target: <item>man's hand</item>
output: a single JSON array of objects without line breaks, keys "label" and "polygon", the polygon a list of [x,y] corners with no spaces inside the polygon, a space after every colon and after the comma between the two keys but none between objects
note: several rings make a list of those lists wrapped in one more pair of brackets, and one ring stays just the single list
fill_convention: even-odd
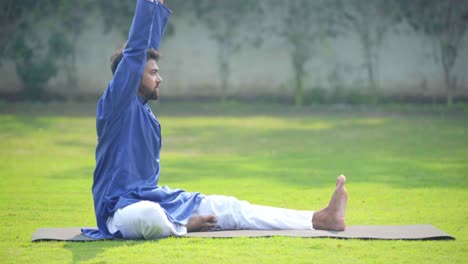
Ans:
[{"label": "man's hand", "polygon": [[159,0],[159,3],[160,1],[163,5],[164,4],[164,0]]}]

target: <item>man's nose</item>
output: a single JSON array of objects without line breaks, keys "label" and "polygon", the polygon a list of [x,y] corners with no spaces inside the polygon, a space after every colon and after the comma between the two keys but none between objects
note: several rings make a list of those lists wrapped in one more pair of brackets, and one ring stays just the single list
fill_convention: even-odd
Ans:
[{"label": "man's nose", "polygon": [[157,80],[158,82],[162,82],[163,80],[163,78],[159,75],[158,74]]}]

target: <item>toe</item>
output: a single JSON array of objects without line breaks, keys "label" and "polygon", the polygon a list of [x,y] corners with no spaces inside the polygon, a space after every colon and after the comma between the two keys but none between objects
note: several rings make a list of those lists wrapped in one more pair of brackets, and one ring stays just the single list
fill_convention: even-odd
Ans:
[{"label": "toe", "polygon": [[346,177],[344,175],[340,175],[337,179],[337,186],[340,185],[344,185],[346,182]]}]

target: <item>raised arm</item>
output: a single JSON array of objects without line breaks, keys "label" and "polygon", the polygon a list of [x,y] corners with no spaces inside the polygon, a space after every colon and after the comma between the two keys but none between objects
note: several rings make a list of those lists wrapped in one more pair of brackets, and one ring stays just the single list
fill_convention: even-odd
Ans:
[{"label": "raised arm", "polygon": [[[160,5],[161,8],[156,9],[153,24],[152,30],[150,47],[154,49],[159,51],[160,43],[162,39],[164,32],[165,27],[167,23],[169,16],[171,12],[166,6],[162,5]],[[163,3],[163,0],[160,0],[161,3]]]},{"label": "raised arm", "polygon": [[161,2],[149,0],[138,0],[136,6],[134,18],[131,26],[127,43],[123,51],[123,56],[115,72],[113,79],[111,80],[102,100],[101,110],[112,113],[116,113],[125,109],[136,96],[138,87],[146,62],[146,53],[147,49],[154,46],[159,48],[159,44],[162,37],[162,33],[171,11],[164,6]]}]

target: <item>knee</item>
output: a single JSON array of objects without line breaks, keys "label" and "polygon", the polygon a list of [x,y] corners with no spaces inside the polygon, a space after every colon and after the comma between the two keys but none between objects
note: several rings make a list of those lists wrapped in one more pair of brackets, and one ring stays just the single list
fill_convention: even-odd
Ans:
[{"label": "knee", "polygon": [[126,239],[155,239],[163,237],[167,232],[165,226],[167,225],[166,220],[167,217],[164,211],[159,204],[147,201],[143,201],[133,205],[122,212],[119,216],[119,224],[118,228]]},{"label": "knee", "polygon": [[145,239],[155,239],[160,238],[163,234],[165,230],[166,221],[165,221],[167,217],[164,211],[159,204],[154,203],[150,202],[145,202],[144,206],[142,206],[141,210],[135,220],[137,228],[141,236]]}]

